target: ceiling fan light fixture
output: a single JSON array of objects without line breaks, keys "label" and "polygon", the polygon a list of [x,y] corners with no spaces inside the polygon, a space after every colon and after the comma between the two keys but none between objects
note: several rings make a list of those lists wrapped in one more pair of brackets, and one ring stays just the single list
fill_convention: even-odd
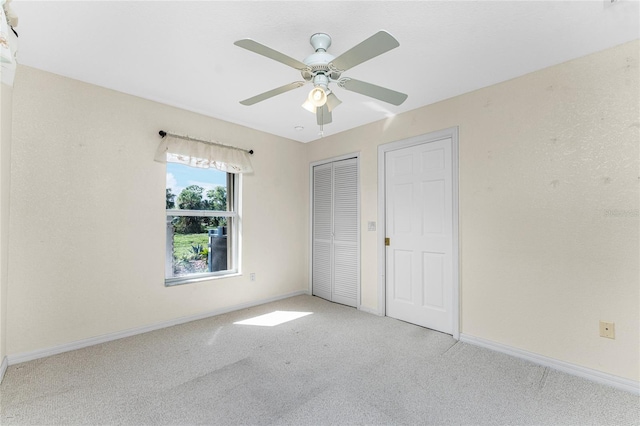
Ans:
[{"label": "ceiling fan light fixture", "polygon": [[333,93],[332,91],[328,91],[327,98],[327,102],[326,102],[328,109],[329,112],[333,111],[333,109],[342,103]]},{"label": "ceiling fan light fixture", "polygon": [[312,104],[308,98],[307,98],[303,104],[302,105],[303,108],[310,112],[314,114],[316,113],[316,107]]},{"label": "ceiling fan light fixture", "polygon": [[311,91],[308,96],[308,101],[315,107],[321,107],[326,103],[327,99],[327,95],[325,91],[322,87],[316,86]]}]

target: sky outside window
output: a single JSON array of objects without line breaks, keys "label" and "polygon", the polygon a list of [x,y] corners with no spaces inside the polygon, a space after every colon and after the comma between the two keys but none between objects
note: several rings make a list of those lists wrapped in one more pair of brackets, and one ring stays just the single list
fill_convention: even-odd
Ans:
[{"label": "sky outside window", "polygon": [[213,168],[204,169],[192,167],[175,163],[167,163],[166,180],[166,187],[171,189],[173,194],[178,196],[183,189],[191,185],[197,185],[204,188],[203,194],[206,194],[208,190],[213,189],[218,186],[222,186],[226,187],[226,173]]}]

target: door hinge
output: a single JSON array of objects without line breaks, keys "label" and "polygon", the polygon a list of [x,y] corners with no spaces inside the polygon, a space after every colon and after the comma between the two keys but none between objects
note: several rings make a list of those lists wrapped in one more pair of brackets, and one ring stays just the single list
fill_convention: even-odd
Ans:
[{"label": "door hinge", "polygon": [[390,244],[390,238],[386,237],[385,240],[385,246],[389,246]]}]

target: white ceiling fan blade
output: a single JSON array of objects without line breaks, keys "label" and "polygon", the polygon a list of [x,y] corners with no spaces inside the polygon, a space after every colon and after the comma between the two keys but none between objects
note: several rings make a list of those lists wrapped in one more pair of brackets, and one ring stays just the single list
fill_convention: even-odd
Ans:
[{"label": "white ceiling fan blade", "polygon": [[299,70],[302,70],[308,67],[304,63],[277,51],[255,41],[251,39],[242,39],[234,42],[235,45],[259,54]]},{"label": "white ceiling fan blade", "polygon": [[317,107],[316,112],[317,124],[320,126],[331,123],[332,121],[332,115],[328,108],[327,104],[326,103],[321,107]]},{"label": "white ceiling fan blade", "polygon": [[303,86],[306,82],[302,82],[294,82],[271,90],[255,96],[244,100],[240,102],[243,105],[249,106],[275,96]]},{"label": "white ceiling fan blade", "polygon": [[332,63],[338,70],[345,71],[357,65],[399,46],[399,42],[388,32],[382,30],[342,54],[333,60]]},{"label": "white ceiling fan blade", "polygon": [[408,95],[403,93],[399,92],[369,83],[349,78],[344,78],[339,81],[339,86],[347,90],[362,94],[394,105],[400,105],[407,99]]}]

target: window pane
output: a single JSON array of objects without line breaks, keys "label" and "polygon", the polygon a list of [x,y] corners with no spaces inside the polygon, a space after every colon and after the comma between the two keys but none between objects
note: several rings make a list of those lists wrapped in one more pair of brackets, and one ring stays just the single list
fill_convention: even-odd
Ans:
[{"label": "window pane", "polygon": [[166,209],[173,209],[200,210],[215,210],[224,211],[228,210],[227,205],[227,173],[214,169],[200,169],[180,164],[171,163],[167,163],[166,188]]},{"label": "window pane", "polygon": [[194,274],[203,274],[229,270],[229,250],[230,246],[227,222],[231,222],[232,218],[216,217],[202,217],[168,216],[167,235],[168,248],[172,262],[171,274],[167,278],[185,277]]},{"label": "window pane", "polygon": [[[200,169],[180,164],[167,163],[166,188],[167,225],[166,229],[165,270],[166,285],[180,284],[187,279],[204,277],[208,275],[224,275],[237,272],[236,266],[236,244],[234,240],[237,231],[232,228],[234,217],[219,216],[223,212],[236,212],[236,200],[234,200],[236,176],[214,169]],[[184,216],[178,211],[185,210]]]}]

